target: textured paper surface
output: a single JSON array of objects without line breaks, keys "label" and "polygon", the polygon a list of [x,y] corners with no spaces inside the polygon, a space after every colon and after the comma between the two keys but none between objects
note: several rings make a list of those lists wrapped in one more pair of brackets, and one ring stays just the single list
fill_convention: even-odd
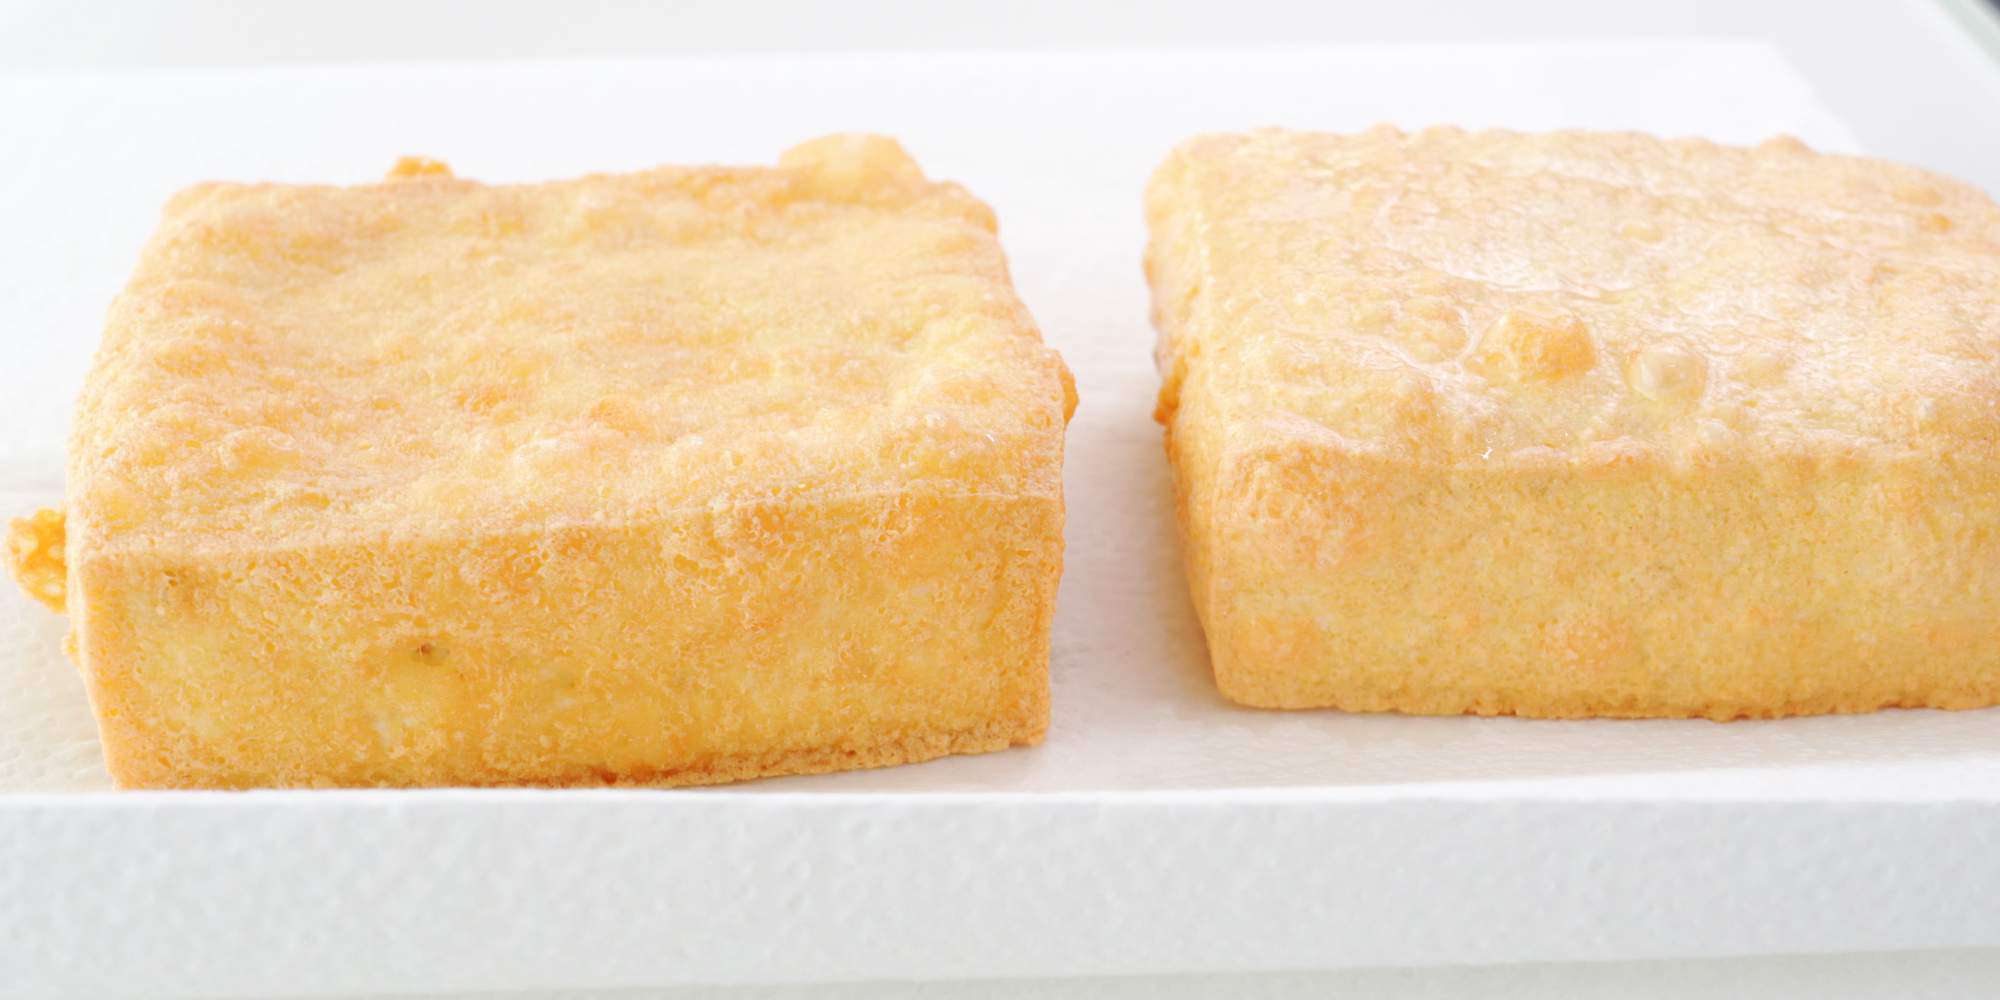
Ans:
[{"label": "textured paper surface", "polygon": [[432,995],[409,1000],[1219,1000],[1440,1000],[1477,997],[1481,1000],[1539,1000],[1584,996],[1597,1000],[1686,1000],[1691,997],[1808,998],[1815,1000],[1967,1000],[2000,980],[2000,951],[1968,950],[1822,956],[1794,956],[1662,962],[1612,962],[1566,965],[1522,964],[1470,968],[1382,969],[1213,975],[975,981],[950,983],[886,982],[800,986],[703,987],[637,991]]},{"label": "textured paper surface", "polygon": [[1911,712],[1773,723],[1551,722],[1270,713],[1229,707],[1214,692],[1181,576],[1154,400],[1139,198],[1147,173],[1175,140],[1192,132],[1270,124],[1349,130],[1373,123],[1625,127],[1746,142],[1787,130],[1826,150],[1853,150],[1851,138],[1771,49],[1743,44],[1352,48],[1251,53],[870,56],[0,81],[0,204],[12,235],[0,242],[1,503],[9,515],[57,498],[66,418],[104,312],[166,195],[207,177],[360,182],[406,152],[437,156],[481,180],[532,179],[684,161],[766,161],[798,138],[841,128],[899,134],[932,175],[960,180],[995,206],[1022,295],[1077,375],[1081,400],[1068,446],[1069,558],[1055,630],[1053,728],[1044,747],[902,768],[680,793],[500,792],[74,795],[106,788],[80,683],[58,652],[62,623],[9,588],[0,593],[0,965],[33,990],[271,994],[294,989],[304,968],[319,991],[634,987],[676,983],[1145,973],[1528,960],[1571,960],[1999,944],[2000,714]]}]

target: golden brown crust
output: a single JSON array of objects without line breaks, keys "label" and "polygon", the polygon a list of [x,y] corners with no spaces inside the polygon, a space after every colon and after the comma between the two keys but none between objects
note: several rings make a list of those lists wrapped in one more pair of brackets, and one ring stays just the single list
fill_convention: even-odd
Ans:
[{"label": "golden brown crust", "polygon": [[139,787],[493,784],[690,783],[908,761],[1036,741],[1046,726],[1048,635],[1062,554],[1061,445],[1074,391],[1010,287],[989,210],[954,185],[930,182],[891,140],[849,136],[807,143],[774,168],[676,168],[539,185],[490,188],[414,163],[386,184],[351,188],[207,184],[179,195],[116,306],[81,404],[71,451],[69,598],[73,632],[114,778]]},{"label": "golden brown crust", "polygon": [[123,784],[144,787],[598,783],[609,777],[638,782],[735,761],[804,759],[825,751],[888,755],[961,733],[1004,732],[1025,743],[1046,726],[1048,638],[1060,569],[1062,508],[1056,500],[904,495],[809,504],[755,503],[621,528],[578,527],[353,547],[249,552],[226,558],[131,554],[86,562],[72,591],[83,660],[111,772]]},{"label": "golden brown crust", "polygon": [[421,177],[449,177],[454,176],[449,166],[441,161],[419,156],[405,156],[398,159],[387,174],[389,179]]},{"label": "golden brown crust", "polygon": [[1151,274],[1164,383],[1161,397],[1194,591],[1222,691],[1251,705],[1440,713],[1746,717],[1917,705],[1968,707],[2000,701],[2000,208],[1969,187],[1907,167],[1811,153],[1790,140],[1746,150],[1630,134],[1375,131],[1349,136],[1270,132],[1194,139],[1167,160],[1149,188]]},{"label": "golden brown crust", "polygon": [[65,609],[65,523],[61,511],[42,509],[26,517],[11,519],[5,549],[7,570],[26,594],[59,613]]},{"label": "golden brown crust", "polygon": [[[717,503],[906,490],[1057,494],[1065,374],[1011,289],[990,210],[955,185],[929,181],[889,139],[835,136],[792,150],[781,168],[674,168],[537,185],[491,187],[450,177],[418,176],[357,188],[206,184],[177,196],[112,313],[78,413],[71,456],[71,517],[98,546],[138,550],[167,538],[176,546],[304,545],[549,523],[623,524]],[[622,474],[574,489],[595,468],[618,468]]]},{"label": "golden brown crust", "polygon": [[1157,172],[1148,195],[1168,403],[1191,356],[1226,354],[1228,363],[1205,370],[1208,397],[1217,406],[1274,415],[1411,463],[1478,466],[1642,460],[1674,465],[1789,454],[1940,455],[2000,441],[2000,373],[1994,365],[2000,308],[2000,208],[1975,188],[1910,167],[1810,152],[1793,140],[1745,148],[1617,133],[1402,132],[1384,128],[1350,136],[1273,131],[1200,137],[1181,146]]}]

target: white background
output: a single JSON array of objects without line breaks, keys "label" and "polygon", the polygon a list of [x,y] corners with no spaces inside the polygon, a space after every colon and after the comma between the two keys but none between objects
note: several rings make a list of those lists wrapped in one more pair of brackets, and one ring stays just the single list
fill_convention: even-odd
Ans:
[{"label": "white background", "polygon": [[1162,47],[1686,37],[1753,39],[1773,43],[1844,118],[1871,152],[1944,170],[2000,190],[2000,167],[1991,141],[1992,109],[2000,105],[2000,76],[1965,22],[1981,0],[1675,0],[1648,3],[1595,0],[1400,0],[1396,2],[1300,2],[1296,0],[1015,0],[999,4],[917,0],[632,2],[628,0],[459,0],[348,0],[332,4],[312,0],[77,3],[66,0],[13,0],[0,5],[0,71],[69,73],[146,68],[646,57],[701,52]]}]

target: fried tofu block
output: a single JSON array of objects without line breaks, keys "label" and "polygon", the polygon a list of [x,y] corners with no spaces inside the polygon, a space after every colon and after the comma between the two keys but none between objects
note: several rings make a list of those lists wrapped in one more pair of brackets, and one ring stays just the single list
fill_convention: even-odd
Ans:
[{"label": "fried tofu block", "polygon": [[697,783],[893,764],[1038,742],[1047,725],[1049,632],[1062,552],[1061,443],[1075,393],[1012,289],[990,210],[956,185],[931,182],[890,139],[835,136],[794,148],[776,168],[675,168],[515,187],[456,180],[437,163],[406,160],[387,183],[349,188],[207,183],[177,195],[114,308],[75,420],[65,520],[21,523],[13,562],[46,592],[49,538],[65,562],[59,593],[114,777],[127,787]]},{"label": "fried tofu block", "polygon": [[1150,273],[1163,379],[1159,410],[1175,475],[1190,581],[1221,692],[1244,705],[1440,714],[1728,718],[1864,711],[1886,706],[1975,707],[2000,702],[2000,208],[1974,188],[1909,167],[1812,152],[1788,138],[1747,149],[1623,134],[1377,130],[1351,136],[1270,131],[1196,138],[1173,152],[1149,185]]}]

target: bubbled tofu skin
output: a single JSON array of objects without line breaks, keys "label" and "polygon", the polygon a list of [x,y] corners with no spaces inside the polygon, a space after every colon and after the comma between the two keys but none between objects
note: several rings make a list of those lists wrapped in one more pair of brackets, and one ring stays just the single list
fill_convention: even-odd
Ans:
[{"label": "bubbled tofu skin", "polygon": [[778,168],[689,167],[532,185],[490,186],[413,166],[384,184],[342,189],[268,184],[203,184],[176,196],[112,314],[77,417],[89,447],[73,450],[71,513],[102,546],[143,549],[162,536],[228,547],[254,539],[298,546],[372,534],[507,529],[553,521],[616,524],[707,504],[924,488],[969,491],[1057,491],[1065,372],[1011,289],[991,210],[954,184],[930,181],[891,139],[841,135],[795,148]]},{"label": "bubbled tofu skin", "polygon": [[207,183],[176,196],[117,303],[83,393],[70,452],[67,528],[72,632],[113,777],[127,787],[691,784],[894,764],[1036,743],[1048,727],[1048,643],[1063,555],[1062,447],[1075,390],[1011,286],[992,211],[957,185],[930,180],[893,139],[835,135],[794,148],[774,167],[676,167],[531,185],[485,186],[413,157],[382,183],[351,187]]},{"label": "bubbled tofu skin", "polygon": [[1813,152],[1790,138],[1742,148],[1624,133],[1380,129],[1348,135],[1271,131],[1193,138],[1168,157],[1148,187],[1150,275],[1163,383],[1157,415],[1166,426],[1192,589],[1221,691],[1247,705],[1444,714],[1761,717],[1909,706],[1970,708],[2000,702],[2000,208],[1973,187],[1908,166]]},{"label": "bubbled tofu skin", "polygon": [[1270,414],[1406,461],[1443,465],[1545,460],[1699,462],[1821,449],[1879,456],[1960,452],[1968,439],[1990,447],[2000,433],[2000,209],[1977,188],[1908,166],[1813,152],[1791,138],[1747,148],[1623,133],[1520,133],[1439,128],[1409,133],[1386,127],[1353,135],[1268,131],[1197,138],[1181,146],[1157,172],[1149,192],[1154,283],[1170,402],[1190,358],[1219,357],[1202,375],[1217,405]]},{"label": "bubbled tofu skin", "polygon": [[58,510],[42,509],[28,516],[10,520],[5,547],[8,572],[24,592],[58,613],[65,609],[65,524],[63,514]]}]

